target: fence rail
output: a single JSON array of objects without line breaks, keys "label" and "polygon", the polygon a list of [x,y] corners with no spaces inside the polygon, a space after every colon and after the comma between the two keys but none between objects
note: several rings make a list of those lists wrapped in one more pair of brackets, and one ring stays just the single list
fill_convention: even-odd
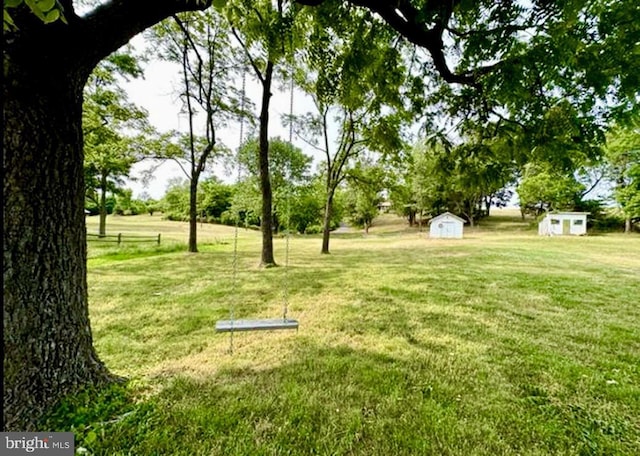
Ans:
[{"label": "fence rail", "polygon": [[118,233],[117,235],[102,235],[90,233],[87,233],[87,241],[112,242],[116,243],[119,245],[125,242],[154,242],[160,245],[161,241],[161,236],[160,232],[157,236],[143,235],[138,235]]}]

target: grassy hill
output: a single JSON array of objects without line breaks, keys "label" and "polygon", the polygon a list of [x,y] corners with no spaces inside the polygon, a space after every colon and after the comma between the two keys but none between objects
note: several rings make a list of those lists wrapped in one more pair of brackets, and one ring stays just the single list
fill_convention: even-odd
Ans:
[{"label": "grassy hill", "polygon": [[[380,218],[367,236],[357,231],[332,236],[330,255],[320,255],[319,236],[291,238],[289,268],[259,269],[260,233],[241,229],[238,234],[237,268],[234,275],[233,227],[199,225],[200,254],[186,254],[187,224],[163,221],[157,216],[115,217],[108,219],[108,232],[162,234],[162,244],[89,245],[89,299],[94,341],[100,356],[114,373],[131,379],[127,388],[88,393],[69,400],[48,422],[50,427],[77,432],[78,444],[95,454],[175,455],[254,454],[393,455],[457,455],[640,454],[640,236],[611,234],[576,238],[536,236],[536,227],[514,212],[500,211],[458,240],[435,240],[391,214]],[[286,298],[289,316],[300,320],[299,332],[235,333],[232,354],[229,334],[215,334],[215,320],[227,318],[232,307],[237,318],[273,318],[281,316]],[[281,237],[275,240],[276,261],[284,262],[286,242]],[[88,231],[97,230],[97,219],[88,217]]]}]

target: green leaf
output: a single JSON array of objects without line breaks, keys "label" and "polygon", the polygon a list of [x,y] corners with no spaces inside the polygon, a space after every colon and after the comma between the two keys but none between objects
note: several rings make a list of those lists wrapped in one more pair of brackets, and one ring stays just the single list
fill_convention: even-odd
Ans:
[{"label": "green leaf", "polygon": [[25,0],[25,2],[36,16],[42,20],[44,20],[45,17],[42,11],[38,5],[35,0]]},{"label": "green leaf", "polygon": [[91,444],[96,441],[97,437],[97,434],[93,431],[89,431],[86,436],[85,438],[85,442],[90,445]]},{"label": "green leaf", "polygon": [[4,0],[4,6],[7,7],[15,8],[16,7],[23,3],[23,0]]},{"label": "green leaf", "polygon": [[6,9],[3,12],[3,25],[4,30],[9,30],[15,28],[15,24],[9,13],[8,13]]},{"label": "green leaf", "polygon": [[56,0],[39,0],[37,4],[40,9],[43,13],[50,11],[56,4]]},{"label": "green leaf", "polygon": [[44,23],[50,23],[55,21],[60,18],[60,13],[58,9],[54,9],[48,12],[47,12],[45,16]]},{"label": "green leaf", "polygon": [[213,3],[212,1],[214,8],[215,8],[219,10],[225,7],[227,3],[227,0],[213,0]]}]

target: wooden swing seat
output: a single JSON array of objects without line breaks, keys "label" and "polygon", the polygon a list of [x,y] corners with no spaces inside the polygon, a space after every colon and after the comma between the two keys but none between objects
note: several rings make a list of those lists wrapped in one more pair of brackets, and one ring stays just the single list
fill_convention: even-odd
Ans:
[{"label": "wooden swing seat", "polygon": [[218,320],[215,327],[216,332],[227,332],[263,330],[275,330],[298,329],[299,325],[298,320],[288,319],[257,319],[253,320]]}]

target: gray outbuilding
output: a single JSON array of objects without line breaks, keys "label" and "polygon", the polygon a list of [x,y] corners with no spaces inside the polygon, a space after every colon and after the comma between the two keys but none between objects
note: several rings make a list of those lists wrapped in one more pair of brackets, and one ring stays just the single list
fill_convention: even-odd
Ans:
[{"label": "gray outbuilding", "polygon": [[446,212],[433,218],[429,221],[430,227],[430,238],[463,238],[463,228],[465,220],[449,212]]}]

